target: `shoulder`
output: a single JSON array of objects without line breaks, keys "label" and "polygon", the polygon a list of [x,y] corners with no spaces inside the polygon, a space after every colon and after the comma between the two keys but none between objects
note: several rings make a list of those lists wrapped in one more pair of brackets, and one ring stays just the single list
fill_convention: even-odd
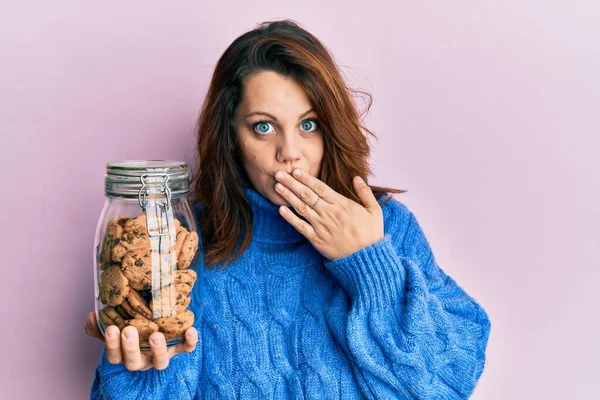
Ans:
[{"label": "shoulder", "polygon": [[417,218],[412,210],[404,203],[392,196],[386,195],[378,200],[381,205],[384,222],[384,233],[389,236],[393,244],[399,255],[413,258],[425,255],[431,251],[429,243]]},{"label": "shoulder", "polygon": [[386,234],[396,234],[394,235],[402,234],[409,226],[411,218],[413,218],[413,213],[405,204],[396,198],[390,195],[384,195],[378,201],[382,210],[384,222],[384,229]]}]

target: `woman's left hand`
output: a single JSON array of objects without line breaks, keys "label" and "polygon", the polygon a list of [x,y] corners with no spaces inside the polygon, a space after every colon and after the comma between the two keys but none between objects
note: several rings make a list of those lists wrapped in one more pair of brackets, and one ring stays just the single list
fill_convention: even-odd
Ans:
[{"label": "woman's left hand", "polygon": [[275,177],[278,181],[274,189],[295,209],[297,213],[306,219],[308,223],[294,214],[285,206],[281,206],[279,210],[284,219],[295,227],[297,231],[304,235],[323,256],[330,260],[342,258],[366,247],[384,238],[384,228],[382,210],[370,188],[359,176],[355,177],[353,181],[354,188],[361,201],[362,205],[338,193],[319,180],[308,173],[299,169],[294,169],[293,176],[283,171],[278,171]]}]

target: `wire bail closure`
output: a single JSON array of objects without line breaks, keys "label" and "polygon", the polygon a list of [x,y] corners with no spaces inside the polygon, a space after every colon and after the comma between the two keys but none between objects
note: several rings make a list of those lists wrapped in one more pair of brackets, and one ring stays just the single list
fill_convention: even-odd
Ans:
[{"label": "wire bail closure", "polygon": [[[171,207],[171,192],[167,184],[169,178],[169,174],[143,174],[140,179],[142,186],[138,193],[138,202],[146,216],[147,229],[149,237],[162,237],[170,235],[170,229],[171,221],[169,221],[169,216],[173,214],[168,212]],[[164,181],[159,189],[159,193],[164,194],[164,197],[155,200],[155,199],[148,200],[149,191],[146,180],[150,177],[159,178],[163,177]],[[158,221],[163,221],[163,215],[166,220],[166,230],[158,224],[158,230],[150,229],[151,223],[150,217],[147,209],[149,205],[154,207]]]}]

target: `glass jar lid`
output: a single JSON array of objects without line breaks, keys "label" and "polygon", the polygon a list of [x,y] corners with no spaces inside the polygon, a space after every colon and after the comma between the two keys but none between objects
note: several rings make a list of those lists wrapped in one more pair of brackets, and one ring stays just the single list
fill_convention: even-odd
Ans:
[{"label": "glass jar lid", "polygon": [[190,189],[190,178],[187,163],[180,161],[158,160],[128,160],[124,161],[112,162],[106,164],[105,186],[105,195],[128,198],[139,198],[141,191],[145,191],[148,194],[157,193],[164,193],[166,189],[172,197],[180,197],[188,194]]}]

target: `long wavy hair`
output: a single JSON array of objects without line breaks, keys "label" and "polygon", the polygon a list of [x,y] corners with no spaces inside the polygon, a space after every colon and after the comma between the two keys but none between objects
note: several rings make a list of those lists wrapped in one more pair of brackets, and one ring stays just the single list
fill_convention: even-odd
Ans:
[{"label": "long wavy hair", "polygon": [[[201,203],[202,210],[199,220],[206,269],[219,264],[226,265],[238,258],[249,245],[253,234],[252,211],[243,191],[243,182],[250,182],[242,165],[234,120],[235,111],[242,98],[245,82],[251,75],[261,71],[272,71],[293,79],[304,89],[319,119],[324,140],[324,152],[319,179],[339,193],[360,203],[352,185],[353,176],[360,175],[367,183],[371,172],[368,161],[370,154],[369,136],[376,136],[361,123],[362,116],[371,108],[372,97],[367,93],[347,87],[333,58],[325,46],[314,36],[291,19],[262,22],[256,28],[241,35],[227,48],[216,65],[208,91],[201,108],[196,130],[197,136],[198,164],[192,180],[192,201]],[[358,111],[351,93],[367,95],[367,107],[361,115]],[[390,193],[403,193],[407,191],[370,185],[377,199]],[[382,204],[390,200],[390,195]]]}]

